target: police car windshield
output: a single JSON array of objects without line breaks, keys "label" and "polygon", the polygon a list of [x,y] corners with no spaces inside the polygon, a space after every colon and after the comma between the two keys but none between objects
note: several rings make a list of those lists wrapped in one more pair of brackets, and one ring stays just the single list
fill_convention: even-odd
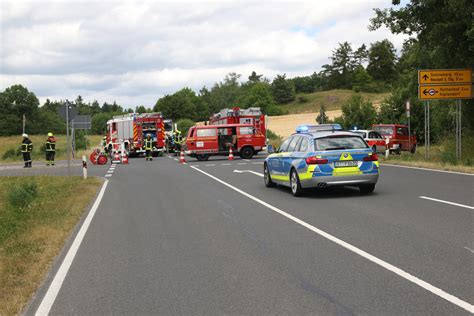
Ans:
[{"label": "police car windshield", "polygon": [[366,144],[360,137],[354,136],[334,136],[330,137],[318,138],[314,140],[314,146],[316,151],[342,150],[351,149],[358,149],[369,148]]}]

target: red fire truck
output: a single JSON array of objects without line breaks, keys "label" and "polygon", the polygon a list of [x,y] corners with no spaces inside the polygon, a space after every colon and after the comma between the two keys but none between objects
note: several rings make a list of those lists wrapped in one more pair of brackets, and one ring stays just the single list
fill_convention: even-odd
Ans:
[{"label": "red fire truck", "polygon": [[252,124],[220,124],[218,125],[196,126],[190,128],[187,135],[185,147],[185,153],[190,156],[196,158],[201,161],[208,160],[211,155],[228,155],[231,148],[234,153],[239,155],[245,159],[250,159],[265,147],[265,136],[261,133]]},{"label": "red fire truck", "polygon": [[209,120],[210,125],[235,124],[249,124],[253,125],[258,132],[266,137],[266,118],[259,107],[253,107],[246,109],[240,109],[239,107],[235,107],[231,109],[226,108],[222,109],[219,113],[214,114]]},{"label": "red fire truck", "polygon": [[135,113],[129,114],[115,116],[107,122],[107,132],[105,148],[109,151],[120,151],[122,142],[130,156],[137,156],[145,152],[143,148],[145,138],[150,134],[153,140],[153,155],[157,156],[165,150],[165,129],[163,115],[160,113],[146,113],[138,114]]}]

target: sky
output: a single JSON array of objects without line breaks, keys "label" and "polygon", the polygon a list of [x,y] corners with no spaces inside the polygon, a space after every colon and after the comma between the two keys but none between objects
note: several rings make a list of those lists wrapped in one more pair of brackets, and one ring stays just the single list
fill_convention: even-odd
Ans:
[{"label": "sky", "polygon": [[271,80],[277,74],[287,73],[287,77],[312,74],[330,61],[331,51],[341,42],[348,41],[355,49],[364,43],[368,44],[388,38],[400,51],[405,36],[392,34],[386,29],[368,31],[369,19],[374,16],[373,9],[390,7],[391,0],[352,0],[276,1],[90,1],[44,1],[0,0],[0,91],[14,84],[22,84],[37,95],[42,105],[45,100],[75,99],[80,94],[87,103],[97,99],[100,103],[115,101],[127,108],[142,105],[152,107],[160,97],[187,86],[197,92],[204,86],[210,87],[231,72],[239,73],[245,81],[253,70]]}]

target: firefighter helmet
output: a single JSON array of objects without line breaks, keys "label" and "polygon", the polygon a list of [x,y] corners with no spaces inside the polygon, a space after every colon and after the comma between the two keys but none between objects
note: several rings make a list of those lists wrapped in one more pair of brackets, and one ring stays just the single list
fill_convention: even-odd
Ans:
[{"label": "firefighter helmet", "polygon": [[48,137],[52,137],[53,135],[52,131],[51,133],[50,131],[47,135]]},{"label": "firefighter helmet", "polygon": [[24,134],[22,134],[23,139],[24,138],[28,138],[28,136],[25,132]]}]

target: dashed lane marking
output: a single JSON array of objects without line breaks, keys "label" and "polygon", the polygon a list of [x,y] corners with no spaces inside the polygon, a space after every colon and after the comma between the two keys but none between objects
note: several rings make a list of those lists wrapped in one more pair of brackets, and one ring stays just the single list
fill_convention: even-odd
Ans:
[{"label": "dashed lane marking", "polygon": [[470,209],[474,209],[474,207],[472,206],[456,203],[448,201],[437,199],[429,197],[423,196],[419,196],[419,198],[433,201],[437,202],[451,205],[465,208]]},{"label": "dashed lane marking", "polygon": [[221,166],[229,166],[233,164],[228,163],[223,163],[225,164],[221,164]]},{"label": "dashed lane marking", "polygon": [[259,165],[264,163],[262,162],[255,162],[251,164],[255,165]]},{"label": "dashed lane marking", "polygon": [[110,170],[106,172],[109,174],[110,172],[110,174],[114,172],[114,170]]},{"label": "dashed lane marking", "polygon": [[204,166],[215,166],[215,164],[207,164]]},{"label": "dashed lane marking", "polygon": [[427,282],[385,261],[334,236],[305,222],[298,218],[260,199],[224,181],[198,168],[190,166],[195,170],[226,186],[235,191],[279,214],[317,234],[342,247],[374,263],[387,270],[392,272],[405,279],[436,295],[441,298],[446,300],[457,306],[462,308],[471,313],[474,313],[474,305],[462,300],[454,295],[450,294],[439,288],[434,286]]},{"label": "dashed lane marking", "polygon": [[467,247],[462,247],[467,250],[473,254],[474,254],[474,250],[471,249]]},{"label": "dashed lane marking", "polygon": [[237,163],[237,165],[246,165],[248,163]]}]

